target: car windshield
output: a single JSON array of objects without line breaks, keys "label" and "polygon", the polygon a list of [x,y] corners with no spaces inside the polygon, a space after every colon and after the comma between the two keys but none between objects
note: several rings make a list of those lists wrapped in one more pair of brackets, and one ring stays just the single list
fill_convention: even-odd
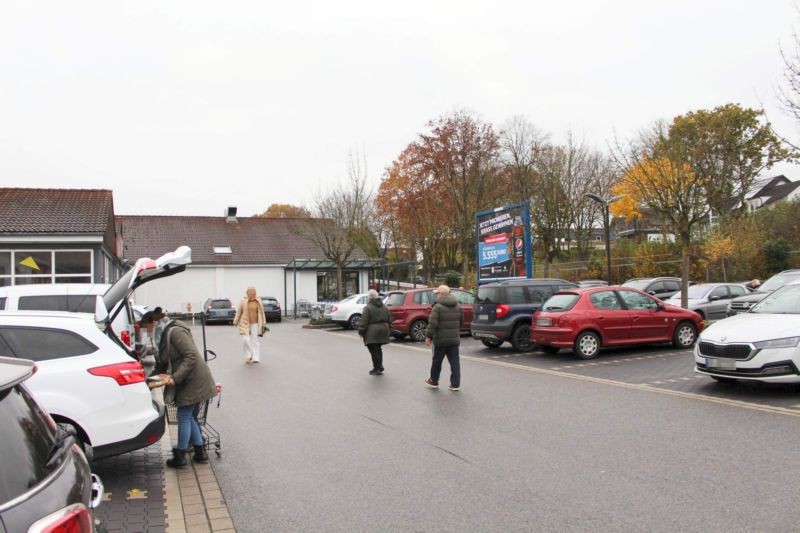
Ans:
[{"label": "car windshield", "polygon": [[[689,286],[687,299],[701,299],[705,297],[707,293],[717,287],[715,286],[701,285],[692,285],[694,286]],[[681,300],[681,293],[680,291],[670,297],[670,300]]]},{"label": "car windshield", "polygon": [[544,311],[562,311],[571,309],[579,299],[579,295],[571,293],[564,293],[562,294],[556,294],[552,296],[543,304],[542,309]]},{"label": "car windshield", "polygon": [[753,306],[750,311],[751,313],[770,314],[800,314],[800,285],[789,285],[777,290]]},{"label": "car windshield", "polygon": [[478,290],[476,299],[477,303],[501,303],[501,289],[498,287],[480,287]]},{"label": "car windshield", "polygon": [[781,273],[772,277],[757,288],[755,292],[770,292],[776,290],[793,281],[800,279],[800,270],[799,272]]},{"label": "car windshield", "polygon": [[651,280],[649,279],[643,279],[641,280],[634,279],[624,282],[623,286],[632,288],[640,290],[644,290],[649,284]]}]

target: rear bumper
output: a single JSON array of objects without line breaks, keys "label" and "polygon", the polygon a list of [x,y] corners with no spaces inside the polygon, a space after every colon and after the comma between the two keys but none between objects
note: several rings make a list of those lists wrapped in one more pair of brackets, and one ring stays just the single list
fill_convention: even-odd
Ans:
[{"label": "rear bumper", "polygon": [[471,336],[476,339],[499,340],[505,341],[509,339],[512,329],[509,325],[501,324],[477,324],[473,322],[470,329]]},{"label": "rear bumper", "polygon": [[540,345],[553,346],[561,348],[568,348],[573,346],[575,334],[573,330],[564,328],[531,328],[531,343]]},{"label": "rear bumper", "polygon": [[164,433],[166,425],[166,413],[165,406],[153,401],[153,406],[159,416],[152,421],[137,435],[133,438],[96,447],[93,447],[93,460],[122,454],[142,448],[159,441]]}]

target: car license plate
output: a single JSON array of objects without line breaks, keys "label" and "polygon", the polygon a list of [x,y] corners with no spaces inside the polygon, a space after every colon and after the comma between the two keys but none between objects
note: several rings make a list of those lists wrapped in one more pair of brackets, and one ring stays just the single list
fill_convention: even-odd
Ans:
[{"label": "car license plate", "polygon": [[478,316],[478,320],[487,320],[489,319],[489,315],[487,314],[479,314]]},{"label": "car license plate", "polygon": [[723,370],[736,370],[736,364],[734,360],[725,359],[721,359],[707,358],[706,363],[707,368]]}]

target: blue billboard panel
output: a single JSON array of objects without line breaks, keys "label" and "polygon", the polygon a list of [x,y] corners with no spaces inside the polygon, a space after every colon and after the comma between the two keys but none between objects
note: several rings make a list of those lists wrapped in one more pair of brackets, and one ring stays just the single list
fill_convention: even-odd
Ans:
[{"label": "blue billboard panel", "polygon": [[514,205],[476,214],[476,223],[478,275],[478,282],[505,279],[530,277],[530,251],[527,210],[524,205]]}]

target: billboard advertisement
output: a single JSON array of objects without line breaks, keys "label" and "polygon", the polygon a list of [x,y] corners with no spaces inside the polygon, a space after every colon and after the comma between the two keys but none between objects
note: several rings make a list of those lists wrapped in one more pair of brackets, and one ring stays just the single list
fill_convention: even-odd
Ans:
[{"label": "billboard advertisement", "polygon": [[490,211],[481,212],[476,215],[478,278],[479,283],[498,280],[530,277],[532,264],[528,213],[527,206],[521,204],[498,208]]}]

